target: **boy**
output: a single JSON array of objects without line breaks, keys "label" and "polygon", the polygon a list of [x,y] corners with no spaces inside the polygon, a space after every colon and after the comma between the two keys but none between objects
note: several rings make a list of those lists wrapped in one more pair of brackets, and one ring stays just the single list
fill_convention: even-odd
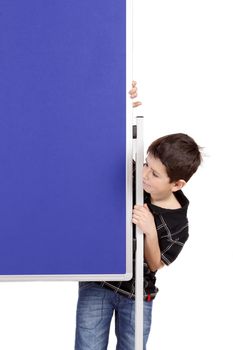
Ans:
[{"label": "boy", "polygon": [[[188,237],[188,226],[187,211],[189,202],[181,190],[189,179],[196,171],[201,162],[201,154],[198,146],[192,138],[185,134],[179,133],[165,136],[156,140],[149,146],[143,170],[144,206],[134,205],[132,217],[132,222],[144,232],[144,349],[150,332],[152,304],[158,290],[155,285],[156,279],[155,275],[158,269],[173,262],[181,251]],[[134,324],[134,305],[135,273],[130,281],[118,282],[80,282],[79,287],[79,297],[77,311],[76,336],[75,350],[103,350],[107,348],[110,325],[113,313],[115,310],[115,330],[117,338],[117,350],[135,350],[134,339],[135,335]],[[135,82],[130,92],[132,99],[138,95]]]}]

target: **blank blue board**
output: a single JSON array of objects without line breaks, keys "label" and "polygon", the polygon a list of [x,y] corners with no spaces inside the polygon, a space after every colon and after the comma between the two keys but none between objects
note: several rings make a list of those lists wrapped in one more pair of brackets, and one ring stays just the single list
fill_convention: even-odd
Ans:
[{"label": "blank blue board", "polygon": [[74,280],[129,279],[132,271],[131,226],[127,213],[131,205],[130,174],[131,152],[127,142],[126,91],[126,0],[39,0],[0,0],[0,225],[0,280],[33,279],[69,279]]}]

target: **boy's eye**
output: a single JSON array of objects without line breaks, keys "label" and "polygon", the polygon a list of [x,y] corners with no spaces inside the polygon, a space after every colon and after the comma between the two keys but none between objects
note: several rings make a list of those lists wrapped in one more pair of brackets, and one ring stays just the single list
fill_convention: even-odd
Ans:
[{"label": "boy's eye", "polygon": [[152,173],[154,177],[158,177],[158,175],[153,172],[154,173]]},{"label": "boy's eye", "polygon": [[148,164],[146,162],[142,165],[148,167]]}]

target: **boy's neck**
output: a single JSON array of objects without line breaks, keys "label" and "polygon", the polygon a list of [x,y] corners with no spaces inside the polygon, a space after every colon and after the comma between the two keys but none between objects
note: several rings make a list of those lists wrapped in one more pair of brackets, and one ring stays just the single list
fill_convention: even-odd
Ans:
[{"label": "boy's neck", "polygon": [[152,197],[151,198],[151,204],[152,204],[165,209],[177,209],[181,208],[181,206],[179,202],[174,194],[175,193],[171,193],[165,198],[157,200]]}]

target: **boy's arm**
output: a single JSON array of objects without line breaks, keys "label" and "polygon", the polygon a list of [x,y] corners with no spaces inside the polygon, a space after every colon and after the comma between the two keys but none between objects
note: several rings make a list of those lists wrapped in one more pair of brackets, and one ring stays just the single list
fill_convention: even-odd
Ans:
[{"label": "boy's arm", "polygon": [[154,272],[159,269],[163,267],[164,265],[163,261],[161,259],[161,254],[159,246],[157,232],[156,228],[155,227],[155,232],[151,234],[145,234],[144,245],[144,256],[147,263],[151,271]]},{"label": "boy's arm", "polygon": [[157,232],[153,216],[148,208],[146,204],[142,205],[144,206],[139,205],[135,205],[133,211],[132,222],[138,226],[141,229],[145,236],[144,243],[144,253],[145,259],[151,271],[155,271],[164,266],[164,264],[161,259],[161,253],[159,245]]}]

